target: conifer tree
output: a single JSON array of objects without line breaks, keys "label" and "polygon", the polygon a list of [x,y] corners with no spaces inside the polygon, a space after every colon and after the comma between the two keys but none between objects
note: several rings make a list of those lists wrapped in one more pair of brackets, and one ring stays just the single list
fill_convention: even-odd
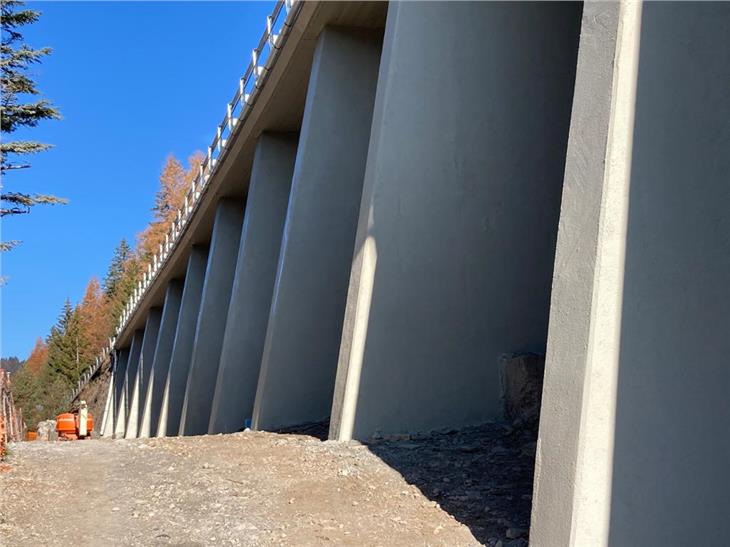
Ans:
[{"label": "conifer tree", "polygon": [[84,366],[82,359],[87,347],[87,342],[83,337],[78,310],[73,307],[67,298],[57,324],[52,327],[48,340],[48,360],[51,371],[64,378],[67,384],[72,385],[77,381]]},{"label": "conifer tree", "polygon": [[106,276],[103,283],[104,293],[108,301],[109,315],[112,326],[116,324],[123,310],[126,303],[130,297],[139,278],[141,270],[138,261],[126,240],[122,239],[116,248]]},{"label": "conifer tree", "polygon": [[[28,74],[30,68],[51,52],[49,48],[34,49],[24,43],[19,29],[38,20],[40,13],[34,10],[22,9],[24,3],[16,0],[0,0],[0,26],[2,37],[0,48],[0,84],[2,88],[2,96],[0,102],[0,127],[3,139],[0,145],[0,172],[4,178],[7,171],[29,167],[28,162],[18,163],[12,161],[12,156],[23,156],[40,152],[48,149],[50,145],[41,142],[20,140],[9,140],[8,136],[20,127],[34,127],[42,120],[61,118],[59,112],[48,100],[35,98],[40,94],[35,83]],[[0,216],[27,213],[34,205],[65,203],[64,199],[55,196],[13,191],[5,191],[3,188],[0,192]],[[0,246],[0,250],[8,250],[15,242],[6,242]]]}]

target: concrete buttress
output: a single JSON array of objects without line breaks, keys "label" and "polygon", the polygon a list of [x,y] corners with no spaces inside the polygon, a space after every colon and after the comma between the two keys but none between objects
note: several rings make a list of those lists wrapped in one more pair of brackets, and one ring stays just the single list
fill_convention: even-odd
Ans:
[{"label": "concrete buttress", "polygon": [[290,191],[297,145],[297,134],[263,133],[257,144],[247,201],[234,282],[232,292],[208,433],[234,432],[242,428],[247,418],[251,418],[259,373],[276,271]]},{"label": "concrete buttress", "polygon": [[158,424],[156,436],[161,437],[178,435],[191,359],[196,326],[199,312],[208,255],[208,246],[193,245],[187,263],[184,285],[178,318],[176,325],[173,345],[168,373],[165,379]]},{"label": "concrete buttress", "polygon": [[220,200],[217,207],[196,329],[191,362],[187,383],[180,427],[180,435],[198,435],[207,433],[220,358],[236,264],[244,213],[244,205],[240,200],[225,198]]},{"label": "concrete buttress", "polygon": [[272,429],[329,417],[346,294],[362,187],[382,41],[380,35],[358,30],[326,28],[319,37],[310,77],[274,291],[253,414],[253,426],[258,429]]}]

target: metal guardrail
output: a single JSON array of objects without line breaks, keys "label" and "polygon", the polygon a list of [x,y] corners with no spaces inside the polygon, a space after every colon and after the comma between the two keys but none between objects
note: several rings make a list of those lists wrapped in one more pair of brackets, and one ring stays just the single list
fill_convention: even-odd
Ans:
[{"label": "metal guardrail", "polygon": [[68,401],[69,405],[77,397],[105,362],[110,359],[113,346],[115,342],[115,338],[109,339],[109,345],[103,349],[98,357],[96,357],[94,363],[89,366],[81,375],[76,386],[69,396]]},{"label": "metal guardrail", "polygon": [[226,112],[222,120],[218,125],[213,140],[207,150],[207,154],[185,197],[184,202],[163,242],[135,288],[132,297],[125,308],[116,331],[121,332],[143,299],[147,290],[166,262],[192,216],[196,206],[210,179],[226,155],[232,138],[244,123],[250,113],[287,38],[301,6],[301,0],[277,1],[271,14],[267,17],[265,30],[257,46],[252,52],[251,60],[239,83],[233,97],[226,106]]},{"label": "metal guardrail", "polygon": [[[117,327],[117,333],[122,332],[127,323],[136,310],[150,286],[168,260],[190,220],[203,192],[207,189],[208,182],[226,155],[233,137],[240,129],[250,113],[288,36],[301,7],[302,0],[281,0],[276,2],[271,15],[267,16],[265,29],[257,46],[252,51],[251,59],[231,99],[226,106],[226,112],[222,120],[217,126],[215,134],[197,174],[190,187],[168,233],[152,259],[124,309]],[[116,339],[112,338],[100,354],[81,376],[69,399],[69,403],[75,399],[110,356],[114,348]]]}]

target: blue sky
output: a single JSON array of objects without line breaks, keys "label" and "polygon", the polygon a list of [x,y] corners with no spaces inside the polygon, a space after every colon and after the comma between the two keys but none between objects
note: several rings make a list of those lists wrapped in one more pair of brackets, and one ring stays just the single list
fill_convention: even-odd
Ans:
[{"label": "blue sky", "polygon": [[69,206],[36,207],[31,214],[2,219],[2,240],[22,239],[22,245],[0,257],[2,274],[10,279],[2,289],[1,356],[27,357],[37,336],[45,336],[57,318],[66,297],[78,302],[91,275],[103,278],[116,243],[125,236],[131,243],[148,222],[162,164],[170,152],[182,160],[207,146],[258,41],[274,3],[268,2],[28,2],[28,6],[43,12],[39,22],[24,29],[25,40],[34,47],[51,46],[54,52],[32,71],[42,93],[61,109],[64,120],[45,122],[27,133],[18,131],[12,137],[29,138],[54,144],[56,148],[32,158],[31,169],[12,172],[3,181],[8,190],[50,193],[70,199]]}]

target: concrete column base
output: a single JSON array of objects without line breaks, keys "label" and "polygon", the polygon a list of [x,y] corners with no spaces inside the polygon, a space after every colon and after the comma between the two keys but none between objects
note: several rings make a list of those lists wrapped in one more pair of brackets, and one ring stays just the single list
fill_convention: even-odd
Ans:
[{"label": "concrete column base", "polygon": [[119,438],[123,437],[126,424],[126,418],[125,385],[125,380],[130,353],[130,348],[123,348],[117,352],[117,356],[114,377],[114,397],[113,434],[115,438]]},{"label": "concrete column base", "polygon": [[222,199],[218,205],[214,224],[194,342],[191,362],[181,419],[180,435],[199,435],[207,433],[226,323],[242,227],[244,203],[233,199]]},{"label": "concrete column base", "polygon": [[242,430],[246,420],[251,418],[259,373],[276,271],[290,191],[297,146],[297,135],[265,133],[259,139],[254,160],[236,269],[221,355],[221,360],[208,430],[209,434]]},{"label": "concrete column base", "polygon": [[[724,545],[730,536],[730,437],[728,433],[730,373],[730,153],[730,5],[723,3],[624,2],[616,3],[585,3],[584,15],[555,266],[546,368],[537,454],[530,543],[537,546]],[[697,522],[713,523],[698,534]]]},{"label": "concrete column base", "polygon": [[326,28],[319,37],[310,78],[292,185],[253,414],[253,426],[258,429],[272,429],[329,417],[344,308],[364,173],[381,48],[381,36],[354,30]]},{"label": "concrete column base", "polygon": [[580,4],[541,2],[390,2],[355,248],[344,320],[330,432],[333,439],[367,438],[377,433],[396,434],[475,424],[502,417],[499,363],[502,354],[545,352],[552,274],[580,24]]},{"label": "concrete column base", "polygon": [[124,387],[125,417],[124,438],[136,438],[137,434],[139,399],[138,385],[139,381],[139,366],[144,333],[144,329],[140,329],[134,332],[130,349],[130,353]]},{"label": "concrete column base", "polygon": [[167,378],[183,291],[183,283],[178,280],[174,280],[169,283],[166,293],[154,355],[146,395],[140,433],[141,437],[156,436],[164,385]]},{"label": "concrete column base", "polygon": [[156,435],[160,437],[177,435],[179,431],[186,386],[189,371],[196,326],[199,312],[208,255],[208,247],[195,245],[191,250],[186,270],[184,285],[168,373],[165,379],[158,425]]},{"label": "concrete column base", "polygon": [[145,328],[138,372],[138,392],[133,398],[133,400],[136,395],[138,406],[136,410],[137,413],[136,436],[141,437],[149,437],[149,427],[146,433],[142,431],[142,422],[146,396],[154,358],[154,354],[157,343],[162,311],[160,307],[154,307],[149,310],[145,324]]}]

